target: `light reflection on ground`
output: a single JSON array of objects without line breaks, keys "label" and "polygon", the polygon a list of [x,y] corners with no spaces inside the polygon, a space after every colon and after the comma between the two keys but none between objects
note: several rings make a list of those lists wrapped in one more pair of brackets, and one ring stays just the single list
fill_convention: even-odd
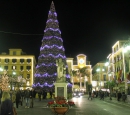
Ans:
[{"label": "light reflection on ground", "polygon": [[78,97],[73,97],[72,100],[75,104],[75,105],[80,107],[83,100],[82,101],[82,96]]}]

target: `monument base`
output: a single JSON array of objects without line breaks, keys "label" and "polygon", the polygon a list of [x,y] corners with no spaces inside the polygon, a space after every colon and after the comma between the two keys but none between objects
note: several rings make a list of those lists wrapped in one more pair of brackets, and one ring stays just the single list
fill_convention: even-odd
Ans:
[{"label": "monument base", "polygon": [[65,97],[67,100],[67,87],[68,83],[54,83],[55,87],[55,97],[59,97],[57,96],[61,97]]}]

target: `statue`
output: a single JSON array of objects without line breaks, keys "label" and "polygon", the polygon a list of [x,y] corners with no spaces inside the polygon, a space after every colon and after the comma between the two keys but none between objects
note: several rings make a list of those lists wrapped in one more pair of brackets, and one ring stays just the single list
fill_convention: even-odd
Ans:
[{"label": "statue", "polygon": [[56,59],[57,71],[57,78],[56,82],[65,82],[66,80],[66,69],[64,64],[61,58],[57,60]]},{"label": "statue", "polygon": [[57,77],[59,78],[63,76],[64,68],[64,64],[61,58],[57,60],[56,59],[57,71]]}]

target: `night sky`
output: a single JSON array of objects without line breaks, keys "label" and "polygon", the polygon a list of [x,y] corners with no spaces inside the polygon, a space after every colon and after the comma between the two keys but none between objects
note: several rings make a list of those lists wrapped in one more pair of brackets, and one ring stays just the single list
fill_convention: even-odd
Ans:
[{"label": "night sky", "polygon": [[[93,65],[100,61],[106,60],[107,56],[112,52],[112,45],[118,40],[123,40],[127,39],[130,35],[130,4],[129,0],[79,0],[75,1],[69,0],[54,0],[54,3],[58,17],[57,16],[59,23],[59,27],[62,33],[61,35],[62,37],[65,50],[66,57],[71,57],[75,59],[78,54],[83,54],[87,55],[87,58],[91,63]],[[41,41],[43,37],[49,10],[51,4],[51,0],[0,0],[0,53],[4,52],[8,53],[8,49],[13,48],[21,48],[25,53],[35,55],[37,60],[39,54],[41,45]]]}]

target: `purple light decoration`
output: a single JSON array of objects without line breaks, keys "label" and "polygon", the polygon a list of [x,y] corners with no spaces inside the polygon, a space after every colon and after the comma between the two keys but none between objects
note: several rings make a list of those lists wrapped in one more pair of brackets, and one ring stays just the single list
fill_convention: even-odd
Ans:
[{"label": "purple light decoration", "polygon": [[36,68],[38,68],[42,66],[47,66],[45,67],[54,66],[52,65],[56,66],[57,65],[52,63],[50,64],[46,64],[42,63],[41,65],[37,65]]},{"label": "purple light decoration", "polygon": [[42,55],[37,58],[46,57],[53,56],[51,57],[56,58],[63,57],[61,58],[66,59],[66,56],[61,56],[63,55],[59,54],[57,56],[51,55],[53,54],[45,55],[42,54]]},{"label": "purple light decoration", "polygon": [[44,83],[44,86],[47,86],[47,83]]},{"label": "purple light decoration", "polygon": [[[52,85],[50,85],[47,83],[42,84],[42,85],[39,83],[35,84],[33,84],[33,87],[38,87],[36,86],[45,87],[43,86],[53,87],[54,86],[54,82]],[[67,86],[69,87],[72,87],[72,84],[70,83],[69,82]]]},{"label": "purple light decoration", "polygon": [[61,31],[59,29],[47,28],[43,31],[45,32],[49,30],[56,31],[58,31],[61,35]]},{"label": "purple light decoration", "polygon": [[57,18],[57,13],[55,12],[54,13],[54,14]]},{"label": "purple light decoration", "polygon": [[57,73],[55,73],[51,75],[50,75],[47,73],[46,73],[42,75],[40,74],[35,74],[35,77],[50,77],[57,76]]},{"label": "purple light decoration", "polygon": [[47,37],[43,37],[42,43],[44,39],[47,39],[56,38],[62,41],[63,42],[62,38],[61,37],[53,36],[49,36]]},{"label": "purple light decoration", "polygon": [[53,16],[57,17],[57,13],[55,12],[53,12],[49,11],[49,15],[55,15]]},{"label": "purple light decoration", "polygon": [[72,87],[72,84],[70,83],[68,83],[68,87]]},{"label": "purple light decoration", "polygon": [[38,87],[36,86],[45,87],[43,86],[53,87],[54,85],[55,84],[50,85],[46,83],[45,83],[42,85],[39,84],[41,83],[36,83],[38,84],[33,84],[33,87]]},{"label": "purple light decoration", "polygon": [[66,78],[70,78],[70,75],[68,74],[66,74]]},{"label": "purple light decoration", "polygon": [[55,21],[53,22],[58,23],[59,23],[58,20],[56,20],[48,19],[46,23],[51,22]]},{"label": "purple light decoration", "polygon": [[58,47],[57,45],[53,45],[51,46],[45,45],[45,46],[40,48],[40,52],[42,50],[44,50],[44,48],[48,48],[51,49],[49,48],[53,49],[51,48],[57,47],[58,49],[62,49],[64,52],[65,50],[63,46]]}]

